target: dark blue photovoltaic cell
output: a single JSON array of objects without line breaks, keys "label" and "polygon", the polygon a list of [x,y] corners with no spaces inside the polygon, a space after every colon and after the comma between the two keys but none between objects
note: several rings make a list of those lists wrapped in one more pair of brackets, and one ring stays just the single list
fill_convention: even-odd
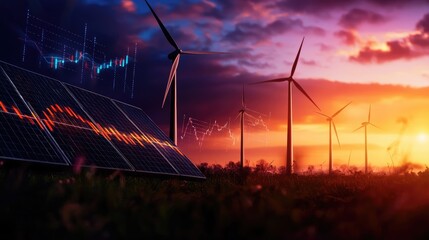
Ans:
[{"label": "dark blue photovoltaic cell", "polygon": [[25,105],[23,101],[5,73],[3,68],[0,65],[0,159],[5,160],[19,160],[26,161],[47,163],[65,165],[67,164],[53,145],[45,129],[43,131],[43,125],[39,125],[36,119],[32,114],[29,108]]},{"label": "dark blue photovoltaic cell", "polygon": [[0,64],[11,78],[11,79],[23,98],[27,101],[49,129],[50,134],[72,164],[78,163],[84,166],[94,166],[104,168],[131,170],[132,168],[108,140],[100,134],[96,134],[90,123],[90,119],[64,87],[61,82],[6,64]]},{"label": "dark blue photovoltaic cell", "polygon": [[178,176],[183,176],[204,179],[205,177],[198,169],[169,139],[141,109],[55,80],[0,61],[0,160],[18,160],[56,164],[69,165],[93,166],[103,168]]},{"label": "dark blue photovoltaic cell", "polygon": [[178,171],[182,175],[205,178],[205,177],[193,163],[175,146],[174,146],[170,140],[164,133],[161,129],[157,127],[155,123],[140,109],[136,107],[116,101],[115,102],[116,104],[130,119],[139,129],[142,133],[146,134],[150,138],[154,138],[160,140],[155,142],[157,148],[169,161]]},{"label": "dark blue photovoltaic cell", "polygon": [[155,173],[172,174],[174,175],[178,173],[165,158],[160,153],[154,146],[154,141],[149,139],[138,130],[116,106],[111,99],[105,97],[73,86],[67,85],[67,87],[77,100],[82,104],[84,109],[90,114],[94,121],[105,127],[105,132],[111,137],[111,141],[117,148],[128,160],[134,167],[138,171]]}]

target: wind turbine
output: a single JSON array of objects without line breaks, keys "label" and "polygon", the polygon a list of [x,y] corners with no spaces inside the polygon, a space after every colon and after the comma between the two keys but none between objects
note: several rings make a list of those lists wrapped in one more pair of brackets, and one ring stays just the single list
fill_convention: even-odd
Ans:
[{"label": "wind turbine", "polygon": [[168,55],[168,57],[173,63],[170,71],[167,85],[163,100],[162,106],[163,108],[169,91],[171,90],[170,120],[170,131],[169,135],[174,144],[177,145],[177,82],[177,70],[181,54],[182,55],[197,55],[220,54],[224,52],[216,52],[194,51],[185,51],[180,48],[174,40],[160,19],[150,5],[147,0],[145,0],[150,10],[155,18],[165,37],[170,44],[175,50]]},{"label": "wind turbine", "polygon": [[301,86],[293,77],[299,58],[302,47],[305,38],[303,38],[291,70],[291,73],[289,77],[269,80],[258,82],[256,84],[264,83],[279,82],[288,82],[288,118],[287,139],[287,143],[286,166],[286,174],[291,175],[293,171],[292,166],[293,157],[292,126],[292,82],[298,90],[302,93],[313,103],[316,108],[320,110],[320,109],[317,105],[305,91]]},{"label": "wind turbine", "polygon": [[246,108],[244,92],[244,86],[243,84],[242,97],[242,107],[240,111],[239,111],[241,127],[241,132],[240,151],[240,170],[243,171],[244,157],[244,117],[246,113]]},{"label": "wind turbine", "polygon": [[369,173],[368,172],[368,159],[367,142],[367,126],[370,125],[374,127],[379,128],[370,122],[371,112],[371,106],[370,104],[369,109],[368,118],[366,122],[362,122],[360,127],[354,130],[353,132],[355,132],[362,128],[364,128],[365,132],[365,174]]},{"label": "wind turbine", "polygon": [[338,144],[341,147],[338,135],[335,124],[333,120],[336,116],[350,104],[352,103],[350,102],[347,104],[342,108],[333,114],[334,115],[329,116],[319,112],[317,112],[318,114],[323,116],[327,118],[326,120],[329,122],[329,174],[332,174],[333,167],[332,154],[332,125],[338,142]]}]

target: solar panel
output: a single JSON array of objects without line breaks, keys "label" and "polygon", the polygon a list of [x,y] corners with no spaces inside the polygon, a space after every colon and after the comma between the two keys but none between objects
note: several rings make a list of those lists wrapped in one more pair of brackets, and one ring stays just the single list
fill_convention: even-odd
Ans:
[{"label": "solar panel", "polygon": [[67,165],[74,164],[104,168],[198,178],[206,178],[195,165],[183,154],[141,109],[56,80],[0,61],[0,159],[31,161]]},{"label": "solar panel", "polygon": [[9,65],[5,64],[0,64],[9,76],[22,96],[32,107],[42,120],[48,131],[53,137],[54,141],[61,149],[68,160],[73,164],[80,164],[84,166],[95,166],[103,168],[111,168],[116,169],[131,170],[132,168],[108,140],[101,134],[96,131],[99,127],[91,121],[89,116],[81,109],[79,105],[67,91],[61,82]]},{"label": "solar panel", "polygon": [[111,139],[113,144],[119,149],[135,168],[138,171],[157,173],[177,174],[176,170],[157,149],[154,145],[154,139],[150,139],[144,134],[139,131],[115,105],[111,99],[67,84],[67,87],[70,91],[89,113],[94,120],[96,122],[103,126],[103,130]]},{"label": "solar panel", "polygon": [[197,167],[179,150],[156,124],[148,117],[144,111],[139,108],[118,101],[114,101],[115,103],[129,118],[139,129],[141,133],[144,133],[147,137],[153,141],[159,151],[164,155],[180,174],[188,176],[206,178]]},{"label": "solar panel", "polygon": [[63,165],[68,165],[61,156],[59,151],[51,142],[45,128],[38,118],[31,112],[29,107],[23,100],[16,90],[3,68],[0,65],[0,159],[7,160],[15,160],[47,163]]}]

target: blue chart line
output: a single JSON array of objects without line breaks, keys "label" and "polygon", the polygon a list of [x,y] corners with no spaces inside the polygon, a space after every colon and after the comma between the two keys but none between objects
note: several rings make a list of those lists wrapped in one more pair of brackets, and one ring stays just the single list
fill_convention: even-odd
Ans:
[{"label": "blue chart line", "polygon": [[[90,26],[86,23],[82,28],[83,36],[41,19],[31,14],[28,9],[26,16],[26,22],[22,61],[25,62],[31,61],[28,54],[29,47],[36,49],[39,55],[38,63],[41,68],[46,67],[54,71],[69,71],[80,75],[80,83],[84,84],[91,80],[97,82],[107,80],[112,83],[111,87],[113,91],[118,87],[118,84],[123,84],[123,93],[129,93],[132,98],[134,97],[135,67],[137,52],[137,42],[135,45],[134,57],[129,56],[129,47],[126,47],[126,52],[122,55],[106,59],[105,46],[98,42],[96,36],[90,36]],[[134,63],[132,77],[128,72],[128,68],[131,63]],[[131,81],[131,85],[127,85],[127,81]]]}]

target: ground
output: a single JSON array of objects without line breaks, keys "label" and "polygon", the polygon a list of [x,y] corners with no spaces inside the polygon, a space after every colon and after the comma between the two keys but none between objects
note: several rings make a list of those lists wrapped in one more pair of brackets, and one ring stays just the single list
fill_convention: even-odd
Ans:
[{"label": "ground", "polygon": [[158,238],[213,239],[397,239],[429,239],[429,230],[427,226],[429,219],[429,171],[414,174],[392,175],[327,175],[287,176],[262,172],[249,174],[245,180],[240,179],[235,172],[222,169],[215,171],[204,169],[208,180],[198,182],[186,180],[131,176],[118,172],[102,173],[94,169],[86,169],[80,173],[66,172],[41,172],[19,167],[8,168],[0,167],[0,217],[1,235],[7,235],[9,239],[90,239]]}]

